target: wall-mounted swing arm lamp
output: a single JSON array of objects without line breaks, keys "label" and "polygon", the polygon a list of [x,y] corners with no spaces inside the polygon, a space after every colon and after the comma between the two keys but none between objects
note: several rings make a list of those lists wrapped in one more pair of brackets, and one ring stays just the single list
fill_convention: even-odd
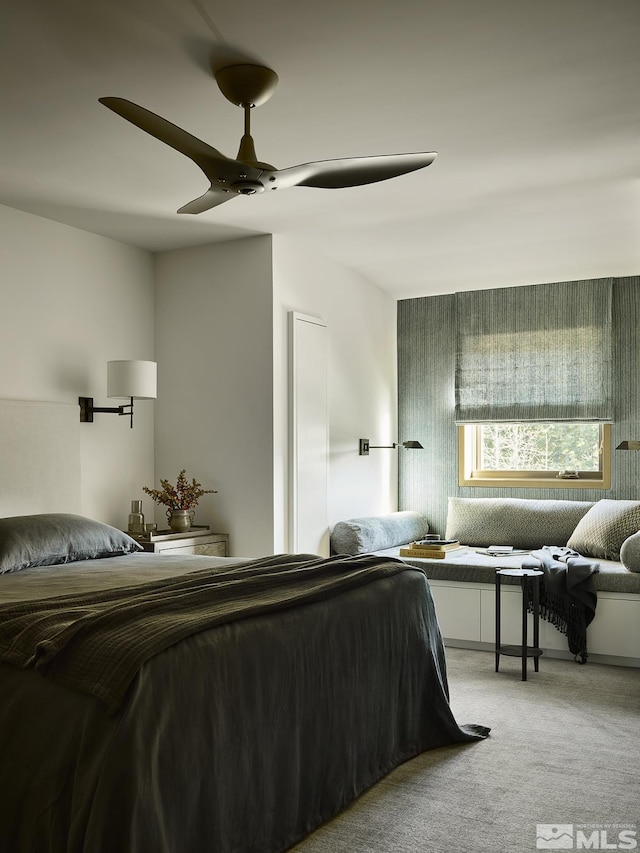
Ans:
[{"label": "wall-mounted swing arm lamp", "polygon": [[112,398],[123,398],[128,399],[129,403],[114,407],[95,407],[91,397],[79,397],[80,415],[80,422],[93,422],[95,413],[114,413],[121,416],[126,414],[130,419],[130,427],[133,428],[133,399],[155,399],[157,395],[157,362],[136,360],[107,361],[107,397]]},{"label": "wall-mounted swing arm lamp", "polygon": [[370,449],[395,449],[401,446],[407,449],[423,449],[423,447],[419,441],[412,440],[403,442],[402,444],[394,443],[391,445],[382,446],[370,445],[369,439],[361,438],[359,441],[359,455],[369,455]]}]

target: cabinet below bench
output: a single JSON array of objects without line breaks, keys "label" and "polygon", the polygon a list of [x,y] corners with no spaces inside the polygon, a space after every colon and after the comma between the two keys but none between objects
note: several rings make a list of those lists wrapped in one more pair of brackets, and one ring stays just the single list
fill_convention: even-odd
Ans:
[{"label": "cabinet below bench", "polygon": [[[493,650],[495,639],[495,587],[490,584],[437,580],[429,580],[445,645]],[[629,593],[598,591],[595,617],[587,630],[587,644],[589,661],[640,667],[640,595]],[[521,642],[521,587],[503,585],[501,602],[502,616],[502,642],[516,645]],[[544,620],[540,620],[540,646],[549,657],[573,658],[568,649],[566,637],[552,625]]]}]

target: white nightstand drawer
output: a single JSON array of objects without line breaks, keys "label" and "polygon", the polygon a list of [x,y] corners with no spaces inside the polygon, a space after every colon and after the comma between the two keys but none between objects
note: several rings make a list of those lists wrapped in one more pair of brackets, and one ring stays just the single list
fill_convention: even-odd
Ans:
[{"label": "white nightstand drawer", "polygon": [[144,541],[140,542],[146,552],[171,555],[182,554],[196,554],[210,556],[228,556],[229,548],[229,534],[210,533],[189,535],[181,534],[175,537],[165,535],[161,540]]}]

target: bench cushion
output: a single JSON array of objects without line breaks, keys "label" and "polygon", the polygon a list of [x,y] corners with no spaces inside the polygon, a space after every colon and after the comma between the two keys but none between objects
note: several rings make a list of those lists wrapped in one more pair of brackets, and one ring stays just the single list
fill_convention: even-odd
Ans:
[{"label": "bench cushion", "polygon": [[[521,568],[523,555],[495,558],[468,548],[462,548],[458,551],[448,552],[444,559],[425,559],[406,557],[399,557],[400,548],[396,547],[377,552],[382,556],[398,557],[404,562],[421,568],[430,580],[442,580],[465,583],[470,582],[494,585],[496,568]],[[640,572],[632,572],[620,562],[598,559],[599,572],[591,577],[592,588],[597,592],[604,592],[640,595]],[[516,579],[508,579],[508,582],[520,582]]]}]

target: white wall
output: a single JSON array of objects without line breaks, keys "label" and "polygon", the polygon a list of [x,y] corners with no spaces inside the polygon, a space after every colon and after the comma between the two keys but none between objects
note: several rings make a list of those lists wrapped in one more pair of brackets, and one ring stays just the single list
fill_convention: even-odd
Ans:
[{"label": "white wall", "polygon": [[397,507],[397,459],[395,451],[375,451],[368,457],[358,457],[358,437],[366,437],[383,444],[396,440],[396,301],[358,275],[330,261],[303,244],[279,237],[264,236],[162,253],[156,257],[156,353],[159,375],[159,396],[156,406],[156,477],[174,478],[183,466],[205,486],[219,489],[219,494],[203,498],[196,520],[230,534],[232,555],[250,556],[287,550],[288,400],[287,316],[290,309],[323,317],[328,325],[329,423],[330,433],[329,524],[343,518],[389,511]]},{"label": "white wall", "polygon": [[284,550],[287,542],[287,376],[287,315],[290,310],[322,317],[327,323],[328,354],[329,462],[328,518],[330,526],[340,520],[356,516],[385,513],[397,509],[397,450],[373,450],[368,458],[358,456],[358,438],[365,437],[375,444],[388,444],[397,440],[396,361],[396,304],[394,299],[364,278],[323,256],[313,247],[275,234],[273,238],[274,304],[273,311],[274,371],[274,473],[276,550]]},{"label": "white wall", "polygon": [[[159,380],[156,426],[156,476],[174,480],[182,468],[208,488],[218,489],[220,494],[204,496],[198,508],[196,522],[211,524],[217,532],[229,532],[232,555],[253,556],[274,552],[273,518],[272,283],[271,237],[265,236],[161,253],[156,258],[156,350]],[[167,521],[158,509],[158,522]]]},{"label": "white wall", "polygon": [[[0,256],[0,283],[2,322],[0,341],[0,398],[75,403],[79,396],[94,396],[96,406],[118,405],[106,398],[106,362],[110,359],[153,359],[154,292],[152,256],[147,252],[61,224],[0,205],[0,232],[3,241]],[[142,401],[136,404],[135,428],[131,431],[126,420],[110,414],[96,414],[94,424],[81,424],[82,513],[117,526],[125,526],[131,498],[141,497],[142,486],[153,480],[153,403]]]},{"label": "white wall", "polygon": [[116,415],[96,414],[94,424],[81,424],[82,513],[118,526],[125,526],[131,498],[143,498],[146,517],[165,520],[142,492],[142,485],[158,484],[159,476],[175,478],[181,467],[220,494],[204,497],[196,519],[231,534],[233,553],[250,556],[287,550],[287,314],[290,309],[323,316],[329,327],[329,383],[330,443],[329,520],[387,511],[396,507],[396,453],[387,450],[359,458],[356,443],[360,436],[385,444],[396,439],[395,301],[375,286],[304,245],[284,238],[266,236],[152,255],[140,249],[0,205],[0,287],[2,311],[0,398],[76,403],[78,396],[93,396],[97,405],[116,405],[106,397],[106,361],[114,358],[156,359],[159,366],[159,399],[154,402],[137,401],[134,429]]}]

